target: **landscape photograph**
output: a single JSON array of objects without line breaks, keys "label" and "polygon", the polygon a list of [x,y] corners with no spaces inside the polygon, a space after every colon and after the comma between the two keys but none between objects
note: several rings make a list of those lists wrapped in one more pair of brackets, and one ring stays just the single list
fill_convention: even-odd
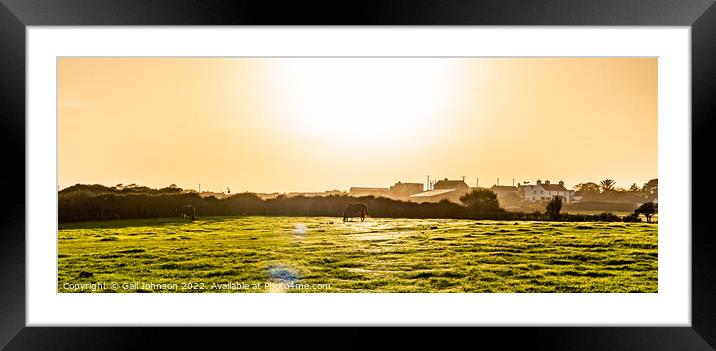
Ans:
[{"label": "landscape photograph", "polygon": [[613,57],[60,57],[57,61],[58,162],[57,167],[57,293],[658,293],[658,58]]}]

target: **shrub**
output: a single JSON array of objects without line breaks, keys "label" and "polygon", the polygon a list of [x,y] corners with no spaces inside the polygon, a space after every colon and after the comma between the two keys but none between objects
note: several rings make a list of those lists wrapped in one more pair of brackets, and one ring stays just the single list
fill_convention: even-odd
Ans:
[{"label": "shrub", "polygon": [[497,196],[494,192],[488,189],[484,189],[480,188],[472,191],[460,197],[460,201],[473,211],[478,213],[483,212],[502,212],[503,210],[500,206]]},{"label": "shrub", "polygon": [[633,213],[623,217],[623,221],[626,222],[641,222],[641,219],[639,218],[639,214],[635,213]]},{"label": "shrub", "polygon": [[551,219],[558,219],[562,206],[562,199],[560,196],[556,196],[552,198],[552,200],[547,204],[546,211],[546,212],[550,218]]},{"label": "shrub", "polygon": [[610,213],[600,213],[600,214],[593,216],[595,217],[597,221],[610,222],[620,221],[621,220],[617,215]]}]

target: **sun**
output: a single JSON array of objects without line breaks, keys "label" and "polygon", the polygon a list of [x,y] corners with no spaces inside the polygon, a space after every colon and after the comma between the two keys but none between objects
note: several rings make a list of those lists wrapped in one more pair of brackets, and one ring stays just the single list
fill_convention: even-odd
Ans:
[{"label": "sun", "polygon": [[274,85],[281,92],[280,99],[286,123],[302,133],[337,144],[346,144],[358,142],[368,142],[372,145],[381,146],[403,142],[407,138],[420,137],[429,131],[432,124],[439,123],[442,112],[449,101],[454,74],[451,63],[447,59],[413,58],[294,58],[275,60]]}]

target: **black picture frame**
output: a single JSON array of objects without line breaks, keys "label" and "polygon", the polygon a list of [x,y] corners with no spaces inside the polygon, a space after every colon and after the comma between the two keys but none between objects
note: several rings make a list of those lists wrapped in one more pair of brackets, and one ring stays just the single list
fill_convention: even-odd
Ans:
[{"label": "black picture frame", "polygon": [[[275,2],[270,1],[148,0],[0,0],[0,120],[3,136],[0,140],[4,156],[2,175],[5,195],[0,250],[0,346],[8,350],[82,349],[115,350],[160,346],[164,348],[189,346],[188,340],[211,342],[222,339],[244,342],[243,336],[257,337],[257,330],[250,328],[166,328],[25,327],[25,194],[26,102],[25,98],[26,26],[218,25],[466,25],[619,26],[687,26],[691,28],[692,112],[692,184],[708,185],[707,175],[710,135],[716,110],[716,9],[712,0],[614,0],[600,1],[566,0],[518,1],[423,0],[405,1],[388,0]],[[353,327],[322,330],[299,328],[268,330],[270,337],[253,340],[270,349],[298,341],[306,346],[331,344],[314,343],[327,335],[355,346],[362,344],[372,346],[368,336],[379,336],[389,344],[408,347],[412,344],[434,343],[444,349],[467,336],[472,343],[495,341],[507,348],[526,347],[531,349],[602,350],[713,350],[716,344],[716,239],[709,227],[707,199],[692,197],[691,210],[692,246],[691,327],[502,327],[442,329],[425,333],[399,328],[382,329]],[[691,192],[691,188],[685,184],[682,190]]]}]

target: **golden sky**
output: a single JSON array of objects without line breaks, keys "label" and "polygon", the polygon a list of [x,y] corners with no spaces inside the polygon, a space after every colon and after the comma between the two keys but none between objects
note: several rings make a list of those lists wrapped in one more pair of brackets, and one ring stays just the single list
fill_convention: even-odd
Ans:
[{"label": "golden sky", "polygon": [[615,179],[618,186],[640,185],[657,176],[657,58],[134,58],[61,58],[58,62],[59,184],[62,188],[78,183],[113,185],[120,183],[162,187],[173,183],[184,188],[221,191],[228,187],[235,191],[271,192],[345,190],[352,186],[386,187],[396,182],[425,182],[427,174],[433,179],[465,177],[469,185],[492,186],[499,176],[501,186],[528,180],[564,180],[568,188],[580,182]]}]

